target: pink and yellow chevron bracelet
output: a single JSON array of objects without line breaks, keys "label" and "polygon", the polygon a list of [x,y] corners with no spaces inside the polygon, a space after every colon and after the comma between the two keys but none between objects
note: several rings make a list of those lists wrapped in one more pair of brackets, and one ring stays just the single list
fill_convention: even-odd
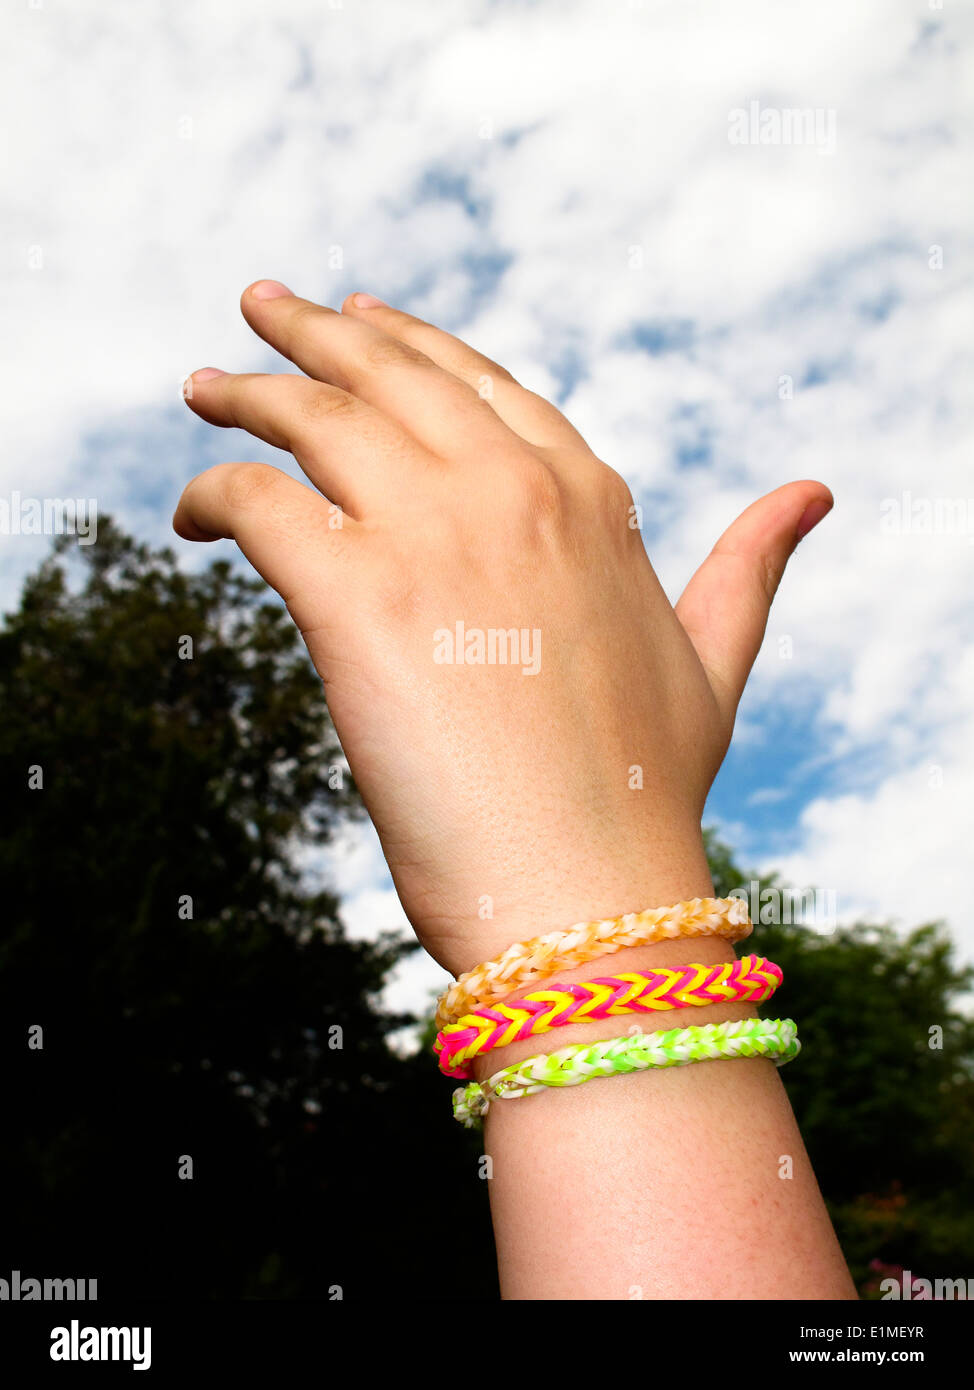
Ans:
[{"label": "pink and yellow chevron bracelet", "polygon": [[574,984],[555,984],[510,1003],[482,1006],[440,1031],[434,1044],[442,1073],[463,1080],[471,1075],[469,1063],[476,1056],[569,1023],[604,1020],[625,1013],[646,1013],[721,1002],[760,1002],[770,997],[782,982],[782,969],[765,958],[753,955],[715,965],[691,964],[677,968],[663,968],[647,973],[626,973]]},{"label": "pink and yellow chevron bracelet", "polygon": [[523,987],[567,969],[630,946],[651,944],[666,939],[715,936],[734,943],[750,934],[751,929],[746,902],[736,897],[723,899],[699,898],[615,918],[579,923],[569,929],[550,932],[509,946],[498,956],[461,975],[439,998],[435,1020],[437,1029],[443,1029],[479,1007],[493,1005]]}]

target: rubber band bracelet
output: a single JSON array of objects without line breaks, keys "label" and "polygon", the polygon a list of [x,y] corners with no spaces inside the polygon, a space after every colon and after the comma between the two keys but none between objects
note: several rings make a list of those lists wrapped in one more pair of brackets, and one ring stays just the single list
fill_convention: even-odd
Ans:
[{"label": "rubber band bracelet", "polygon": [[512,1002],[480,1007],[439,1032],[434,1045],[442,1072],[457,1079],[469,1078],[471,1059],[494,1049],[572,1023],[601,1020],[615,1016],[706,1005],[717,1002],[761,1002],[771,996],[783,980],[780,967],[760,956],[751,955],[715,965],[695,964],[643,973],[626,973],[573,984],[556,983]]},{"label": "rubber band bracelet", "polygon": [[500,955],[460,975],[439,999],[435,1019],[438,1031],[483,1005],[489,1006],[528,984],[626,947],[675,938],[718,936],[732,943],[745,938],[752,930],[745,901],[738,898],[696,898],[668,907],[655,908],[614,918],[580,923],[566,930],[555,931],[509,946]]},{"label": "rubber band bracelet", "polygon": [[532,1057],[503,1069],[483,1083],[474,1082],[453,1091],[453,1113],[469,1129],[484,1115],[493,1099],[518,1099],[550,1087],[575,1086],[597,1078],[652,1069],[674,1067],[710,1060],[765,1056],[781,1067],[801,1051],[795,1022],[789,1019],[735,1021],[620,1037],[587,1045],[574,1045],[549,1054]]}]

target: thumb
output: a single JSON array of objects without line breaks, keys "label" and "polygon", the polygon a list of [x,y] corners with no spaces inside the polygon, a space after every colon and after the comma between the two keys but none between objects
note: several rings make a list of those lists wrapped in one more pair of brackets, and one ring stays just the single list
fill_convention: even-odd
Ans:
[{"label": "thumb", "polygon": [[771,605],[787,563],[798,542],[829,512],[835,499],[823,483],[807,480],[786,484],[754,502],[728,528],[688,584],[674,610],[699,655],[727,724],[732,725],[743,689],[762,642]]}]

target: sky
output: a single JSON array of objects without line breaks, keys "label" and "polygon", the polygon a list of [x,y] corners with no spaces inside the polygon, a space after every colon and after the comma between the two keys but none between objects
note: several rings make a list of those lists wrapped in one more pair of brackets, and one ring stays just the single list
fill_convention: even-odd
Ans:
[{"label": "sky", "polygon": [[[180,400],[181,381],[199,366],[275,371],[275,358],[238,314],[241,289],[265,275],[330,306],[363,289],[460,335],[557,403],[599,456],[625,475],[644,510],[644,539],[672,600],[724,528],[754,498],[791,479],[818,477],[833,489],[837,506],[792,559],[705,818],[749,865],[834,894],[838,920],[949,921],[963,958],[974,961],[974,919],[964,897],[974,833],[974,479],[971,466],[974,16],[956,0],[766,0],[499,0],[199,0],[192,3],[13,0],[0,20],[7,72],[0,93],[0,294],[3,306],[1,498],[85,497],[146,540],[175,544],[189,568],[215,554],[175,540],[169,518],[185,481],[221,459],[285,460],[270,445],[201,424]],[[405,924],[373,832],[363,827],[338,846],[327,869],[353,936]],[[43,536],[0,534],[0,601],[7,607],[49,543]],[[419,1007],[448,977],[418,952],[388,992],[394,1007]]]}]

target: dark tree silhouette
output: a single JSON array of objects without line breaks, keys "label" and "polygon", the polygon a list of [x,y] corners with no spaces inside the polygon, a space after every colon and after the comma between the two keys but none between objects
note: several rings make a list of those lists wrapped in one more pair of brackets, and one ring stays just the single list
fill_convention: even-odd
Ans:
[{"label": "dark tree silhouette", "polygon": [[[785,903],[786,886],[776,877],[738,871],[730,850],[710,835],[707,851],[718,894],[752,883],[760,884],[754,933],[746,944],[780,964],[785,976],[780,992],[760,1010],[766,1016],[791,1016],[798,1022],[803,1051],[781,1074],[852,1271],[863,1293],[876,1283],[874,1263],[904,1267],[925,1278],[966,1278],[974,1268],[974,1215],[968,1195],[974,1187],[974,1020],[961,1006],[974,980],[974,969],[955,965],[953,944],[944,923],[928,923],[904,935],[885,925],[855,925],[826,933],[780,919],[797,915]],[[773,891],[761,907],[761,893]]]},{"label": "dark tree silhouette", "polygon": [[0,1272],[99,1278],[100,1291],[169,1296],[327,1296],[338,1285],[347,1298],[394,1277],[374,1257],[379,1246],[394,1254],[395,1278],[442,1291],[439,1252],[459,1214],[483,1255],[473,1294],[496,1291],[484,1182],[477,1177],[476,1144],[451,1120],[449,1086],[427,1059],[401,1060],[385,1044],[389,1031],[411,1020],[385,1015],[373,1002],[391,966],[416,943],[348,941],[337,923],[335,897],[306,887],[295,853],[326,844],[338,823],[360,809],[314,672],[288,615],[260,583],[217,561],[195,576],[180,571],[171,553],[140,546],[103,520],[97,546],[72,550],[65,542],[25,586],[22,602],[0,633],[0,760],[4,789],[0,843],[6,909],[0,937],[0,1007],[4,1044],[3,1190],[7,1195]]},{"label": "dark tree silhouette", "polygon": [[[286,613],[260,583],[217,561],[193,575],[103,520],[97,546],[75,549],[66,538],[25,585],[20,605],[0,630],[0,846],[5,908],[0,933],[0,1026],[4,1063],[0,1276],[98,1278],[100,1296],[324,1298],[497,1298],[480,1135],[453,1123],[447,1083],[428,1054],[402,1059],[386,1041],[402,1023],[374,1002],[390,970],[416,943],[348,941],[337,919],[335,897],[310,886],[300,866],[361,808],[329,720],[320,682]],[[781,963],[786,983],[766,1009],[797,1018],[804,1051],[782,1072],[855,1278],[868,1291],[880,1265],[929,1277],[964,1278],[974,1265],[974,1221],[967,1195],[974,1183],[974,1025],[958,1004],[974,972],[956,968],[946,928],[932,923],[904,937],[885,927],[851,927],[826,936],[771,920],[757,925],[748,945]],[[755,879],[711,833],[707,849],[718,895]],[[455,1278],[443,1253],[455,1247],[462,1231],[463,1279]]]}]

